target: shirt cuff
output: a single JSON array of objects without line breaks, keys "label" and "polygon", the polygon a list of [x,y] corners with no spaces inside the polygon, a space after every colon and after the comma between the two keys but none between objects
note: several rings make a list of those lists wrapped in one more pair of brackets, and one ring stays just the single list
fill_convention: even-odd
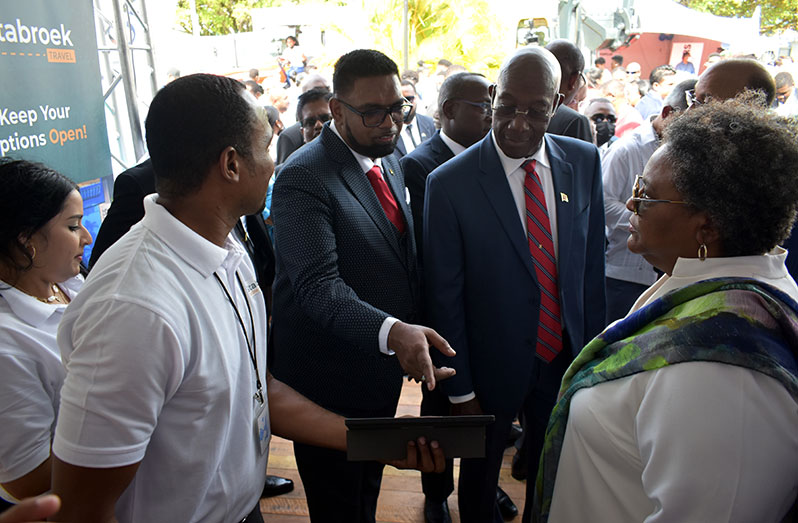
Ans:
[{"label": "shirt cuff", "polygon": [[476,393],[472,392],[465,395],[457,396],[449,396],[450,403],[455,404],[459,404],[464,403],[471,400],[475,398],[475,394]]},{"label": "shirt cuff", "polygon": [[378,334],[379,348],[380,352],[389,356],[392,356],[396,353],[392,350],[387,347],[388,340],[388,336],[390,331],[394,324],[400,321],[396,318],[392,317],[387,317],[384,321],[380,329]]}]

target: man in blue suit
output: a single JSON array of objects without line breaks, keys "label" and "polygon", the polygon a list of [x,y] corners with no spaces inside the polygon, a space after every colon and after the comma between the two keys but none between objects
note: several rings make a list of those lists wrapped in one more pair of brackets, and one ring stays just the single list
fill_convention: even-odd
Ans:
[{"label": "man in blue suit", "polygon": [[[429,139],[400,160],[406,183],[411,198],[410,205],[415,223],[421,225],[423,218],[423,207],[427,176],[435,169],[483,138],[491,130],[491,105],[488,82],[482,74],[462,72],[447,77],[441,86],[438,98],[438,108],[442,128]],[[422,486],[425,497],[425,523],[451,523],[447,499],[453,491],[453,462],[450,458],[446,463],[447,470],[440,474],[422,474]],[[438,387],[431,392],[422,387],[421,415],[447,415],[450,409],[448,398]],[[500,487],[497,491],[500,509],[505,517],[510,518],[517,515],[517,509],[507,494]],[[417,226],[416,232],[417,245],[421,243],[421,227]],[[421,264],[422,252],[419,247],[418,256]]]},{"label": "man in blue suit", "polygon": [[[406,203],[403,175],[392,153],[409,106],[401,95],[397,65],[388,57],[374,50],[355,50],[341,57],[335,65],[330,109],[334,120],[325,124],[320,135],[288,158],[274,186],[272,208],[274,223],[277,272],[274,287],[273,348],[275,355],[271,372],[306,397],[332,411],[348,417],[394,416],[404,373],[433,387],[436,380],[451,374],[451,369],[434,370],[429,353],[430,344],[448,355],[453,354],[446,341],[429,328],[414,324],[421,320],[420,276],[417,270],[412,217]],[[295,442],[294,453],[305,490],[311,519],[315,522],[374,522],[383,466],[376,462],[347,462],[346,453]]]},{"label": "man in blue suit", "polygon": [[[544,432],[564,370],[586,342],[604,327],[604,218],[599,154],[595,146],[575,139],[544,134],[552,115],[559,105],[560,65],[549,51],[539,48],[521,49],[501,67],[497,85],[491,87],[493,110],[492,131],[480,142],[435,170],[428,178],[424,215],[424,260],[428,317],[431,325],[449,341],[458,354],[446,361],[458,374],[442,384],[451,401],[453,414],[494,414],[496,421],[487,433],[486,458],[461,460],[458,498],[462,522],[500,521],[495,495],[504,447],[513,417],[521,410],[527,418],[530,441],[529,473],[536,471]],[[534,481],[527,482],[527,508],[531,504]]]}]

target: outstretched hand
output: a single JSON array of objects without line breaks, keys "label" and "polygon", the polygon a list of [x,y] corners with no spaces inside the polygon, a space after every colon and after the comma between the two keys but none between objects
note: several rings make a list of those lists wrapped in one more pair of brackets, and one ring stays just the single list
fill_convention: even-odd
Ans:
[{"label": "outstretched hand", "polygon": [[435,368],[429,354],[430,346],[434,347],[446,356],[454,356],[455,352],[446,340],[433,329],[419,325],[409,324],[399,321],[392,326],[388,336],[388,348],[395,352],[402,368],[410,378],[420,381],[426,382],[429,390],[433,390],[438,380],[445,379],[454,375],[456,370],[447,367]]},{"label": "outstretched hand", "polygon": [[428,444],[425,437],[421,437],[416,441],[409,441],[407,445],[407,451],[406,458],[402,460],[398,460],[386,461],[386,463],[400,469],[414,469],[426,473],[442,473],[445,469],[445,456],[437,441],[433,441]]}]

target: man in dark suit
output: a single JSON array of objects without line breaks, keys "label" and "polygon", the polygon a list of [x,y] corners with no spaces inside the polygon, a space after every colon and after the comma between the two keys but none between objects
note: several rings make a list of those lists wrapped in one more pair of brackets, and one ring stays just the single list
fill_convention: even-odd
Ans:
[{"label": "man in dark suit", "polygon": [[[555,57],[544,48],[521,49],[501,67],[497,85],[491,87],[493,110],[492,131],[482,141],[435,170],[428,178],[424,216],[424,268],[426,279],[427,313],[431,324],[448,339],[458,354],[447,361],[458,373],[442,384],[451,402],[453,414],[493,414],[497,421],[488,429],[485,459],[462,459],[458,495],[462,522],[502,521],[494,498],[505,444],[513,418],[520,410],[526,416],[530,450],[527,457],[530,476],[534,476],[547,422],[564,371],[585,343],[604,327],[604,218],[599,154],[595,146],[572,138],[543,134],[559,103],[560,67]],[[527,482],[527,507],[531,506],[534,481]]]},{"label": "man in dark suit", "polygon": [[400,162],[410,196],[410,205],[414,221],[416,242],[420,260],[421,254],[423,207],[427,175],[437,167],[483,138],[490,129],[491,120],[490,99],[488,92],[489,83],[482,75],[471,73],[458,73],[446,79],[442,85],[438,97],[439,111],[441,115],[442,130],[433,134],[431,138],[406,156],[402,157]]},{"label": "man in dark suit", "polygon": [[584,67],[584,57],[579,49],[569,41],[562,38],[549,43],[546,47],[557,59],[560,65],[562,76],[559,91],[564,97],[562,102],[555,112],[550,121],[547,129],[548,133],[580,139],[589,143],[593,143],[590,121],[583,115],[567,106],[574,98],[586,81],[583,71]]},{"label": "man in dark suit", "polygon": [[[421,304],[412,217],[405,201],[402,171],[392,153],[409,107],[401,96],[397,64],[381,53],[370,50],[355,50],[341,57],[335,65],[333,98],[329,101],[334,120],[324,125],[321,135],[288,158],[274,186],[272,208],[277,258],[273,328],[275,359],[272,373],[310,399],[332,411],[350,417],[393,416],[400,395],[403,373],[434,387],[435,381],[452,374],[451,369],[434,369],[429,354],[430,343],[446,354],[453,354],[447,343],[432,330],[418,325]],[[313,521],[374,521],[383,465],[376,462],[347,462],[345,453],[295,443],[294,451]]]},{"label": "man in dark suit", "polygon": [[[281,165],[291,154],[302,146],[306,141],[303,136],[301,121],[301,108],[297,106],[297,121],[283,131],[277,139],[275,164]],[[320,75],[314,73],[303,81],[301,88],[303,94],[311,90],[319,88],[323,88],[329,91],[329,85],[326,79]]]},{"label": "man in dark suit", "polygon": [[403,80],[401,83],[401,91],[406,100],[411,103],[412,107],[405,121],[393,154],[399,160],[427,140],[432,137],[436,130],[433,119],[427,116],[417,113],[418,99],[414,83],[410,80]]},{"label": "man in dark suit", "polygon": [[[410,204],[415,224],[421,224],[423,219],[423,207],[427,176],[436,168],[462,152],[481,139],[489,132],[491,124],[491,105],[489,91],[489,83],[484,76],[476,73],[461,72],[448,77],[441,86],[438,98],[438,107],[442,128],[428,140],[400,160],[407,188],[410,193]],[[425,523],[451,522],[447,499],[453,491],[453,464],[450,458],[445,472],[441,474],[422,474],[422,486],[425,497]],[[422,387],[421,415],[447,415],[449,411],[449,400],[440,388],[430,391]],[[507,495],[499,487],[500,507],[504,516],[509,518],[517,514],[517,509]],[[421,250],[422,233],[420,225],[415,231],[420,263],[422,259]]]},{"label": "man in dark suit", "polygon": [[147,195],[155,192],[155,177],[150,158],[138,164],[119,174],[114,181],[113,196],[112,202],[97,234],[94,244],[89,264],[89,270],[93,267],[101,255],[114,243],[129,230],[131,226],[140,221],[144,215],[143,198]]}]

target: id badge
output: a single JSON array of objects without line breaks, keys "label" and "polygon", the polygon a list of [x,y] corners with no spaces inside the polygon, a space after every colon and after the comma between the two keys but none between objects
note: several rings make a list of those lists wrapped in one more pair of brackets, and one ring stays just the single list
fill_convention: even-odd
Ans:
[{"label": "id badge", "polygon": [[268,449],[271,435],[268,414],[269,416],[267,402],[262,402],[256,401],[255,412],[255,434],[258,447],[261,455],[263,455]]}]

